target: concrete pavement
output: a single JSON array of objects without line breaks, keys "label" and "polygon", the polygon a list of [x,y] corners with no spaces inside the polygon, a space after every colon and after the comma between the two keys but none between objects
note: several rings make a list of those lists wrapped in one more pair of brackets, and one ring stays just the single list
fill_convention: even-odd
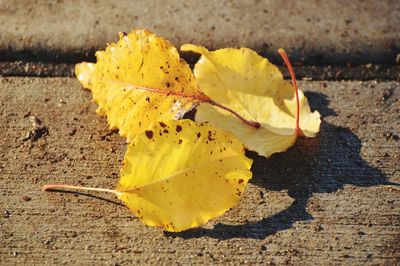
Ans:
[{"label": "concrete pavement", "polygon": [[[41,191],[41,186],[47,183],[66,182],[72,184],[113,188],[118,180],[118,173],[126,146],[125,140],[109,131],[105,120],[95,115],[95,105],[90,102],[90,93],[83,90],[77,80],[69,78],[0,78],[0,151],[0,208],[3,215],[0,219],[0,265],[29,264],[126,264],[264,264],[325,265],[329,264],[358,265],[392,265],[398,263],[399,215],[400,203],[399,190],[386,185],[392,182],[400,183],[399,160],[400,150],[398,118],[399,112],[400,84],[396,82],[301,82],[301,87],[305,89],[313,109],[318,109],[324,118],[320,134],[314,139],[301,139],[293,149],[266,160],[253,154],[248,155],[254,159],[254,176],[241,203],[225,215],[200,228],[177,234],[166,234],[159,229],[146,227],[112,196],[98,194],[94,197],[65,193],[49,193]],[[39,121],[40,131],[32,122],[33,117]]]},{"label": "concrete pavement", "polygon": [[[396,62],[400,48],[400,3],[394,0],[374,1],[273,1],[269,0],[223,1],[115,1],[34,1],[0,0],[0,77],[0,85],[0,265],[29,264],[51,265],[58,264],[183,264],[360,265],[393,265],[399,263],[400,209],[399,189],[400,121],[400,69]],[[204,45],[211,49],[232,46],[249,46],[279,63],[276,51],[277,47],[285,47],[295,65],[297,75],[305,80],[299,85],[305,90],[312,109],[317,109],[323,117],[320,134],[314,139],[300,139],[293,149],[266,160],[251,153],[254,176],[241,203],[225,215],[200,228],[177,234],[165,233],[158,229],[146,227],[112,196],[99,194],[45,193],[40,190],[43,184],[54,182],[113,188],[118,180],[118,173],[126,146],[125,140],[109,130],[105,119],[96,116],[89,92],[83,90],[73,75],[73,63],[83,60],[94,60],[93,53],[115,39],[118,31],[130,31],[134,26],[147,28],[167,38],[177,45],[188,42]],[[185,58],[194,61],[192,55],[186,53]]]},{"label": "concrete pavement", "polygon": [[276,51],[279,47],[286,48],[294,61],[299,61],[309,64],[354,64],[367,63],[394,64],[400,49],[400,2],[395,0],[373,1],[321,1],[317,0],[297,1],[278,1],[264,0],[234,1],[230,0],[216,1],[203,1],[191,0],[166,2],[161,0],[139,1],[116,1],[112,3],[108,1],[85,0],[59,1],[36,1],[34,5],[30,1],[10,0],[0,0],[0,60],[36,60],[74,62],[84,59],[93,59],[94,51],[105,47],[106,43],[116,40],[118,31],[129,31],[135,27],[147,28],[170,40],[179,47],[183,43],[192,43],[204,45],[211,49],[234,46],[247,46],[267,55],[275,61],[278,57]]}]

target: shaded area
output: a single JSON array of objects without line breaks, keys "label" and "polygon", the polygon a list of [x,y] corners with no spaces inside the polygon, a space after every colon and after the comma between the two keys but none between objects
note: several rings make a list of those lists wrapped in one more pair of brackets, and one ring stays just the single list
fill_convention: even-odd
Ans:
[{"label": "shaded area", "polygon": [[[398,54],[400,53],[400,49],[395,40],[389,40],[390,45],[385,49],[370,49],[366,48],[362,52],[358,51],[345,52],[335,51],[311,51],[299,49],[291,47],[287,48],[288,53],[295,63],[313,66],[321,66],[334,65],[339,66],[354,65],[358,66],[364,64],[373,64],[391,66],[395,66]],[[96,62],[95,53],[99,50],[104,50],[107,42],[103,42],[102,47],[98,47],[82,48],[86,50],[75,51],[77,50],[52,49],[48,47],[36,47],[29,49],[17,50],[10,47],[9,50],[5,49],[0,49],[0,61],[23,61],[35,63],[36,62],[40,63],[75,64],[83,61]],[[280,64],[280,58],[275,48],[266,48],[266,45],[250,45],[249,47],[261,55],[268,58],[273,64]],[[196,62],[200,56],[187,52],[181,52],[181,57],[190,63]],[[231,44],[227,44],[226,47],[232,47],[245,46],[236,44],[232,39]],[[212,50],[226,48],[222,46],[220,47],[208,47]],[[359,45],[358,43],[354,43],[353,46]],[[112,40],[107,41],[112,43]],[[179,44],[176,45],[179,49]]]},{"label": "shaded area", "polygon": [[44,46],[42,47],[38,46],[31,48],[27,48],[19,50],[11,46],[7,47],[9,49],[0,49],[0,61],[27,61],[38,62],[40,61],[46,63],[62,63],[66,64],[77,63],[83,61],[95,61],[95,52],[101,48],[92,48],[85,50],[67,50],[54,48]]},{"label": "shaded area", "polygon": [[[354,66],[353,65],[341,66],[330,65],[321,67],[297,64],[293,66],[297,79],[314,80],[322,80],[326,81],[335,80],[400,80],[400,66],[382,65],[375,65],[369,64]],[[38,61],[38,62],[15,61],[13,62],[0,62],[0,76],[9,77],[17,76],[18,77],[75,77],[74,69],[76,64],[70,63],[47,63]],[[291,79],[286,67],[283,64],[282,60],[277,60],[277,65],[286,79]],[[198,59],[194,60],[188,61],[193,68]]]},{"label": "shaded area", "polygon": [[55,192],[68,194],[72,194],[77,195],[84,196],[99,200],[121,206],[125,207],[125,205],[117,201],[112,200],[102,197],[88,193],[80,192],[76,191],[72,191],[59,189],[49,189],[45,192]]},{"label": "shaded area", "polygon": [[[197,228],[180,233],[165,233],[168,237],[197,238],[206,236],[222,240],[234,238],[246,238],[263,239],[280,231],[291,228],[294,223],[314,219],[306,210],[309,199],[316,193],[331,193],[341,189],[346,185],[352,185],[362,187],[367,187],[381,185],[399,185],[389,182],[387,177],[379,170],[371,166],[360,157],[361,142],[359,138],[347,128],[337,126],[323,121],[318,137],[311,139],[300,138],[294,146],[287,152],[274,155],[268,159],[257,155],[251,151],[247,154],[254,159],[252,184],[274,191],[287,190],[289,196],[294,199],[293,203],[286,209],[271,216],[254,223],[250,223],[239,225],[232,225],[218,224],[212,229]],[[306,95],[313,110],[317,109],[323,117],[336,116],[335,112],[328,107],[329,103],[326,95],[307,91]]]}]

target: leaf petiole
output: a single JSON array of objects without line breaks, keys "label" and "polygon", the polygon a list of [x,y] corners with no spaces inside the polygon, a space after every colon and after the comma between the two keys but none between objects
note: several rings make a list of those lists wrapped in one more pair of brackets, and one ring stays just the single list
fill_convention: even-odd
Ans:
[{"label": "leaf petiole", "polygon": [[57,189],[66,189],[79,190],[88,191],[105,192],[114,194],[117,196],[121,195],[119,194],[121,193],[115,190],[101,188],[87,187],[77,186],[62,184],[47,184],[42,187],[42,190],[45,191]]},{"label": "leaf petiole", "polygon": [[300,126],[300,104],[299,100],[298,89],[295,74],[289,59],[287,55],[283,49],[279,47],[278,52],[284,61],[288,69],[291,76],[291,77],[295,91],[296,99],[296,103],[297,107],[296,112],[296,135],[299,136],[303,136],[304,134],[301,129]]},{"label": "leaf petiole", "polygon": [[208,103],[215,106],[227,111],[231,113],[243,122],[248,125],[253,127],[257,129],[260,128],[260,123],[253,121],[247,120],[238,114],[238,113],[231,109],[214,101],[210,99],[207,103]]}]

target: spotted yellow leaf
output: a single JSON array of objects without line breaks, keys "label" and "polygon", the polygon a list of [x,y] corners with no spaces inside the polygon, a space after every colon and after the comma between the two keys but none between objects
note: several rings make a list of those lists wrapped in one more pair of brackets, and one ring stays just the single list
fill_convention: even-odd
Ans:
[{"label": "spotted yellow leaf", "polygon": [[181,59],[176,48],[168,41],[146,30],[135,30],[129,34],[120,33],[119,42],[110,44],[105,50],[96,52],[97,60],[96,64],[84,62],[76,65],[75,71],[78,79],[86,89],[91,90],[94,102],[98,104],[97,113],[106,115],[111,128],[118,128],[121,135],[126,136],[130,142],[138,133],[149,128],[152,122],[181,118],[186,112],[198,105],[204,94],[199,90],[192,72],[188,64]]},{"label": "spotted yellow leaf", "polygon": [[242,196],[248,181],[252,176],[250,169],[252,161],[245,157],[243,144],[235,137],[207,123],[200,124],[189,120],[180,120],[178,121],[160,122],[150,129],[138,135],[128,147],[121,173],[120,181],[117,187],[117,195],[131,210],[138,217],[146,224],[150,226],[163,226],[166,230],[177,232],[202,225],[212,218],[222,214],[235,205]]},{"label": "spotted yellow leaf", "polygon": [[242,198],[249,180],[253,177],[250,169],[253,161],[245,156],[243,143],[232,134],[215,127],[208,123],[199,123],[189,120],[171,120],[164,122],[157,122],[148,129],[137,135],[133,141],[128,145],[120,175],[120,180],[115,190],[59,184],[49,184],[44,186],[42,190],[61,189],[68,189],[107,192],[115,194],[133,213],[147,225],[164,227],[166,231],[177,232],[203,225],[211,219],[221,215],[231,208]]},{"label": "spotted yellow leaf", "polygon": [[[187,44],[180,48],[184,51],[192,51],[202,55],[200,59],[195,66],[194,73],[200,88],[210,98],[235,111],[241,116],[248,120],[255,121],[261,124],[259,128],[250,127],[237,119],[233,118],[232,114],[206,103],[199,106],[196,115],[196,121],[208,121],[221,128],[232,132],[243,141],[247,148],[255,151],[264,156],[268,157],[274,153],[284,151],[294,144],[300,129],[305,136],[312,137],[319,131],[320,121],[320,115],[317,111],[311,112],[307,99],[302,91],[298,90],[299,105],[297,104],[295,91],[290,83],[284,80],[283,76],[277,67],[250,49],[246,48],[235,49],[231,47],[210,52],[204,47]],[[299,106],[299,124],[297,126],[297,106]]]}]

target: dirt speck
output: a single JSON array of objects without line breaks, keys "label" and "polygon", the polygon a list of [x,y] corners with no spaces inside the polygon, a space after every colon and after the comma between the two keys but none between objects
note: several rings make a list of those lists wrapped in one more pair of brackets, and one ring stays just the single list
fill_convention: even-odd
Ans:
[{"label": "dirt speck", "polygon": [[31,127],[29,131],[28,131],[22,139],[22,141],[24,141],[31,140],[32,142],[36,141],[41,138],[47,135],[48,135],[49,131],[47,127],[43,125],[42,124],[41,120],[39,119],[35,116],[29,116],[29,119],[31,123]]},{"label": "dirt speck", "polygon": [[70,136],[74,136],[76,134],[77,130],[78,129],[74,128],[68,132],[69,137]]},{"label": "dirt speck", "polygon": [[110,137],[113,136],[113,135],[118,133],[120,131],[117,129],[113,129],[111,130],[110,130],[106,133],[100,136],[100,139],[103,140],[108,140],[106,141],[110,140]]},{"label": "dirt speck", "polygon": [[22,200],[26,202],[31,201],[31,198],[28,196],[24,195],[22,198]]},{"label": "dirt speck", "polygon": [[387,141],[392,140],[398,141],[400,137],[398,133],[393,131],[392,132],[386,133],[383,134],[383,136]]}]

